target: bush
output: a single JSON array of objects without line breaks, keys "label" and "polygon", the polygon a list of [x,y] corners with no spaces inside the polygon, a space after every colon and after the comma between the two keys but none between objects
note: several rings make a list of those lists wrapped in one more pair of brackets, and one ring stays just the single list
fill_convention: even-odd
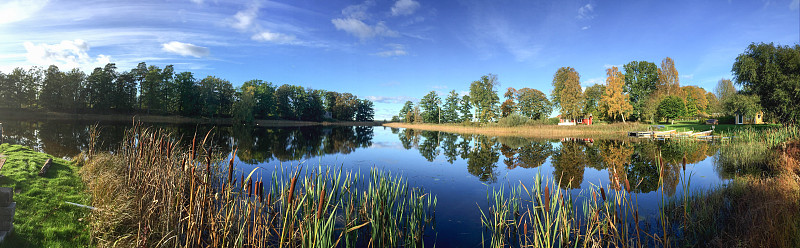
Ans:
[{"label": "bush", "polygon": [[735,117],[733,116],[723,116],[718,118],[718,123],[721,124],[735,124]]},{"label": "bush", "polygon": [[530,119],[525,123],[528,125],[557,125],[559,121],[559,119],[557,118],[548,118],[544,119]]},{"label": "bush", "polygon": [[526,124],[528,120],[531,120],[529,118],[516,114],[512,114],[504,118],[501,118],[498,122],[498,126],[505,127],[513,127],[522,125]]}]

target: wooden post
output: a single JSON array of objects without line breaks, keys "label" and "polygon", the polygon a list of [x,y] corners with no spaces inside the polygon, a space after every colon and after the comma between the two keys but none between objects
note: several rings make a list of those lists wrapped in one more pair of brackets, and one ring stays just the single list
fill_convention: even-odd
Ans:
[{"label": "wooden post", "polygon": [[3,125],[0,121],[0,144],[4,143],[3,132]]},{"label": "wooden post", "polygon": [[40,170],[41,171],[37,174],[40,176],[44,176],[52,163],[52,159],[48,159],[44,164]]}]

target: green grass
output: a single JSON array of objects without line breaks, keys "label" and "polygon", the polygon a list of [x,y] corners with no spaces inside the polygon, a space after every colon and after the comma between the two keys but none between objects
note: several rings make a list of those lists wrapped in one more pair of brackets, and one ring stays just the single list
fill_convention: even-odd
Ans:
[{"label": "green grass", "polygon": [[[695,132],[711,130],[712,126],[704,124],[700,124],[696,121],[686,121],[684,122],[675,122],[675,124],[663,123],[658,125],[666,126],[662,130],[675,130],[680,132],[685,131],[695,131]],[[758,130],[780,127],[780,124],[770,124],[748,125],[723,124],[715,125],[715,135],[721,132],[728,133],[746,129],[748,128]]]},{"label": "green grass", "polygon": [[[84,186],[78,174],[78,169],[70,166],[71,162],[34,151],[29,148],[17,145],[1,144],[0,152],[6,156],[7,161],[0,172],[3,176],[0,180],[0,187],[13,187],[17,192],[14,196],[14,200],[17,204],[14,222],[14,233],[3,242],[0,247],[85,247],[90,245],[90,237],[85,218],[88,210],[63,203],[67,201],[83,204],[87,204],[89,200],[88,195],[84,193]],[[38,177],[38,171],[48,158],[53,158],[53,163],[44,177]]]}]

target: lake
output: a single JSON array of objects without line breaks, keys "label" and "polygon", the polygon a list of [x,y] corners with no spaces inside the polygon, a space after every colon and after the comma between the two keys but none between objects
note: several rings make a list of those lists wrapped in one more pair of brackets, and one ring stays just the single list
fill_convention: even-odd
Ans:
[{"label": "lake", "polygon": [[[218,151],[228,155],[235,150],[237,173],[249,174],[254,168],[257,175],[268,178],[276,166],[341,166],[344,170],[366,173],[372,168],[378,168],[406,178],[411,186],[423,188],[438,198],[435,223],[436,232],[425,241],[440,247],[479,247],[481,240],[480,208],[487,209],[487,192],[505,185],[531,184],[537,173],[557,182],[559,186],[576,196],[593,184],[618,189],[613,180],[626,176],[637,194],[642,220],[656,220],[662,193],[670,196],[679,195],[687,189],[684,185],[685,175],[690,175],[690,190],[710,189],[727,182],[732,176],[718,169],[714,161],[719,148],[713,143],[693,141],[656,141],[632,139],[621,136],[619,140],[577,139],[568,137],[558,140],[543,140],[514,137],[494,137],[380,127],[344,127],[340,126],[281,128],[242,128],[195,125],[151,125],[166,129],[188,142],[196,135],[202,138],[211,129],[210,141]],[[69,158],[88,148],[90,123],[73,123],[61,121],[3,121],[5,142],[26,145],[55,156]],[[130,123],[100,123],[99,150],[113,151],[118,145]],[[661,156],[666,164],[663,192],[659,186],[659,170],[655,163],[656,156]]]}]

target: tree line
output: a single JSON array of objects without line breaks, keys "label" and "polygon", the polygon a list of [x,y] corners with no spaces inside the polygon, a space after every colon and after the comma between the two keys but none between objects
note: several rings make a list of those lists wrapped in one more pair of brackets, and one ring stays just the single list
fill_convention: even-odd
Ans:
[{"label": "tree line", "polygon": [[359,98],[353,94],[307,88],[300,86],[285,84],[279,86],[262,80],[249,80],[236,89],[229,81],[213,76],[197,80],[192,72],[175,72],[172,64],[162,68],[142,62],[129,71],[118,71],[114,63],[96,68],[88,75],[77,69],[62,71],[54,64],[45,69],[35,67],[28,69],[17,68],[6,74],[0,71],[0,108],[43,110],[74,113],[99,113],[177,115],[196,117],[223,118],[232,117],[239,122],[252,122],[256,119],[276,119],[314,121],[321,121],[327,118],[345,121],[373,121],[375,107],[371,101]]},{"label": "tree line", "polygon": [[800,91],[796,90],[800,87],[800,44],[793,47],[761,43],[753,43],[737,57],[732,69],[735,81],[742,89],[737,91],[730,79],[720,79],[712,93],[698,86],[681,86],[680,78],[673,59],[669,57],[664,58],[659,66],[649,61],[632,61],[624,65],[621,70],[616,66],[606,69],[606,79],[604,84],[595,84],[584,88],[580,84],[580,75],[573,67],[560,67],[554,75],[552,82],[553,89],[549,97],[539,90],[528,88],[516,89],[508,87],[504,96],[506,100],[501,103],[497,91],[500,85],[496,75],[488,74],[470,84],[469,93],[461,96],[453,90],[444,101],[444,105],[435,91],[431,91],[416,104],[408,100],[393,121],[425,123],[496,122],[509,117],[537,120],[548,118],[553,110],[559,109],[561,119],[582,119],[591,116],[596,119],[608,121],[673,121],[679,118],[689,117],[708,118],[741,114],[750,118],[763,110],[767,117],[779,122],[793,124],[800,116]]}]

